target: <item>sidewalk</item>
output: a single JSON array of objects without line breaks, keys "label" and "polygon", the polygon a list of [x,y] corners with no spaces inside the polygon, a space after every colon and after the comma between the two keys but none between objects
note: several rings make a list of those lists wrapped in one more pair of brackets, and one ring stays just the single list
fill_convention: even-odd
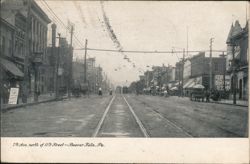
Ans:
[{"label": "sidewalk", "polygon": [[211,100],[211,102],[225,104],[235,105],[244,106],[248,106],[248,101],[244,100],[236,100],[236,104],[233,104],[233,100],[226,99],[222,99],[219,101],[215,101]]},{"label": "sidewalk", "polygon": [[[236,104],[233,104],[233,100],[227,99],[222,99],[218,101],[214,101],[211,99],[210,98],[210,103],[226,104],[229,105],[235,105],[248,107],[248,101],[244,100],[236,100]],[[188,97],[180,97],[182,98],[191,99]],[[178,97],[177,95],[176,97]],[[205,99],[204,100],[205,102]]]},{"label": "sidewalk", "polygon": [[[236,104],[233,104],[233,100],[227,99],[222,99],[218,101],[214,101],[211,99],[210,98],[210,103],[224,104],[231,105],[241,106],[248,107],[248,101],[244,100],[236,100]],[[191,101],[189,97],[185,97],[184,95],[184,97],[174,96],[169,96],[172,97],[178,98],[185,99],[185,101]],[[205,99],[204,100],[205,102]]]},{"label": "sidewalk", "polygon": [[[34,97],[32,96],[28,97],[27,103],[22,103],[22,102],[18,104],[3,104],[2,107],[2,111],[7,111],[5,110],[13,109],[26,106],[39,104],[42,103],[47,102],[56,101],[64,99],[67,99],[68,97],[67,93],[65,96],[61,97],[57,100],[55,99],[55,95],[54,93],[50,94],[49,93],[47,94],[43,94],[39,96],[38,101],[39,102],[34,102]],[[106,94],[102,96],[100,96],[96,94],[90,94],[88,95],[83,95],[80,97],[85,98],[100,98],[109,96],[111,95]],[[71,98],[75,98],[77,97],[71,96]]]},{"label": "sidewalk", "polygon": [[[12,109],[25,106],[29,105],[33,105],[45,102],[53,101],[55,100],[55,96],[54,93],[50,94],[50,93],[46,94],[43,94],[38,97],[38,102],[34,102],[34,96],[32,95],[28,97],[27,102],[28,103],[22,103],[20,98],[19,100],[19,103],[17,104],[3,104],[2,106],[2,110],[5,110]],[[61,97],[60,99],[67,98],[65,97]]]}]

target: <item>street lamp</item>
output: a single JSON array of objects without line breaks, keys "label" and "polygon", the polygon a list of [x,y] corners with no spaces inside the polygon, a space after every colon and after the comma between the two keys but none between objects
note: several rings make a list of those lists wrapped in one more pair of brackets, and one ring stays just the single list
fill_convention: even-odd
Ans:
[{"label": "street lamp", "polygon": [[34,54],[34,58],[32,62],[33,67],[35,71],[35,73],[34,71],[35,75],[34,90],[34,102],[38,102],[38,97],[40,93],[38,84],[37,83],[39,68],[41,64],[42,66],[42,54],[44,53],[40,52],[35,52]]}]

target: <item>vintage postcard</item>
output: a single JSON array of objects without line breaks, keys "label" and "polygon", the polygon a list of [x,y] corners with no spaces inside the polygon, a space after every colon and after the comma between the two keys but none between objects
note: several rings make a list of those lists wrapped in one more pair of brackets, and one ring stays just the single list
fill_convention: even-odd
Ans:
[{"label": "vintage postcard", "polygon": [[248,76],[249,64],[249,1],[107,1],[65,0],[1,0],[0,66],[1,148],[1,162],[44,162],[127,163],[249,163],[249,80]]}]

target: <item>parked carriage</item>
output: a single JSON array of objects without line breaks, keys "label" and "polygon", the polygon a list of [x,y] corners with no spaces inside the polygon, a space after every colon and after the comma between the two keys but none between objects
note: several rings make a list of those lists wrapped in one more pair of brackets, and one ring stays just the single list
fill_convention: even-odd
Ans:
[{"label": "parked carriage", "polygon": [[199,84],[195,85],[191,90],[190,99],[192,101],[201,101],[203,102],[205,98],[205,94],[204,89],[206,87],[202,86],[204,85]]},{"label": "parked carriage", "polygon": [[82,93],[83,94],[87,94],[88,90],[88,86],[87,82],[85,85],[85,83],[81,83],[79,80],[75,80],[72,86],[72,95],[76,97],[80,97]]}]

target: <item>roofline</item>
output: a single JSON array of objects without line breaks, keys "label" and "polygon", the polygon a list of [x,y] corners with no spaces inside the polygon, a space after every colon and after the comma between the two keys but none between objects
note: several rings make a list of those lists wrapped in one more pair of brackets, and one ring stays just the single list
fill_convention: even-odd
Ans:
[{"label": "roofline", "polygon": [[41,15],[43,18],[48,24],[52,22],[48,16],[41,8],[35,1],[36,0],[32,0],[32,6],[30,7],[33,7],[38,10],[39,14],[41,14]]}]

